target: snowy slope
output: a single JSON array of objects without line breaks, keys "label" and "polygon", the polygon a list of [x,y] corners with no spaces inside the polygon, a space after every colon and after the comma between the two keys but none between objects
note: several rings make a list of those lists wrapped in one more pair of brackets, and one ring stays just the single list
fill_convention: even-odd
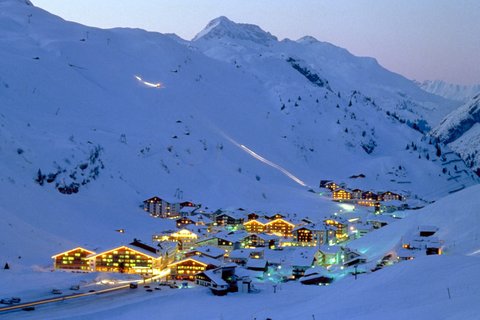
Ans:
[{"label": "snowy slope", "polygon": [[[36,319],[40,318],[59,319],[129,319],[136,316],[145,319],[157,319],[159,314],[166,319],[312,319],[326,318],[347,319],[436,319],[476,319],[479,311],[477,300],[480,293],[480,277],[477,272],[480,267],[480,245],[477,227],[480,221],[478,192],[480,187],[476,186],[447,197],[409,217],[369,234],[357,241],[367,243],[386,243],[391,237],[401,240],[396,236],[427,223],[434,224],[440,228],[438,236],[445,241],[447,248],[445,256],[425,256],[393,265],[373,273],[360,274],[356,281],[353,276],[347,276],[329,286],[304,286],[297,282],[278,283],[275,294],[271,284],[257,285],[260,292],[256,294],[234,293],[223,297],[213,296],[207,288],[200,287],[184,290],[163,290],[155,293],[148,293],[140,289],[130,291],[114,296],[100,296],[86,306],[86,301],[68,301],[53,307],[40,307],[33,313],[4,314],[4,319]],[[43,277],[48,279],[52,273],[47,273]],[[70,283],[79,276],[72,275]],[[185,308],[187,300],[189,308]]]},{"label": "snowy slope", "polygon": [[387,253],[399,245],[402,238],[408,236],[417,230],[419,226],[425,226],[427,225],[439,227],[439,231],[435,234],[443,243],[445,252],[449,255],[480,256],[480,234],[478,230],[478,225],[480,222],[480,213],[478,209],[479,204],[478,195],[480,191],[480,186],[475,186],[441,199],[435,203],[417,211],[411,211],[409,216],[401,220],[395,222],[350,243],[349,247],[354,248],[367,255],[370,260],[376,261],[380,259]]},{"label": "snowy slope", "polygon": [[453,100],[465,103],[474,96],[480,92],[480,84],[466,85],[462,85],[449,83],[441,80],[427,80],[422,82],[416,82],[419,86],[421,88],[426,91],[436,95],[441,96],[447,99]]},{"label": "snowy slope", "polygon": [[480,94],[475,96],[463,105],[446,116],[438,126],[432,131],[432,135],[436,137],[442,142],[447,144],[461,156],[474,171],[480,169]]},{"label": "snowy slope", "polygon": [[[246,28],[241,39],[231,41],[239,51],[247,51],[236,64],[218,58],[206,49],[199,50],[173,36],[132,29],[101,30],[67,22],[22,1],[5,0],[0,2],[0,97],[0,208],[3,219],[0,247],[6,260],[23,265],[48,264],[50,255],[76,244],[94,248],[137,238],[149,239],[153,233],[172,226],[171,221],[153,220],[138,208],[142,200],[156,194],[171,201],[190,200],[204,204],[212,210],[225,206],[274,211],[287,211],[318,218],[331,214],[335,207],[331,202],[307,190],[316,187],[320,179],[331,178],[346,182],[353,173],[367,175],[357,186],[379,190],[390,190],[431,201],[478,182],[453,153],[447,161],[434,156],[435,149],[424,136],[391,110],[398,93],[393,86],[406,80],[381,68],[371,59],[354,59],[344,50],[322,43],[280,42],[257,27]],[[408,95],[412,105],[435,105],[443,100],[404,85],[399,90]],[[277,46],[294,48],[290,63],[277,50]],[[234,49],[212,45],[211,50],[225,54]],[[329,71],[314,78],[315,63]],[[138,81],[135,75],[152,84],[162,82],[160,89]],[[370,86],[365,77],[373,64]],[[256,154],[268,159],[275,167],[262,162]],[[378,83],[388,83],[388,88],[377,89]],[[366,96],[370,91],[387,98]],[[78,193],[66,194],[58,192],[78,189]],[[193,42],[196,47],[208,33]],[[114,231],[121,228],[128,230],[124,235]],[[307,62],[309,56],[315,56],[318,60]],[[234,25],[229,34],[238,34]]]}]

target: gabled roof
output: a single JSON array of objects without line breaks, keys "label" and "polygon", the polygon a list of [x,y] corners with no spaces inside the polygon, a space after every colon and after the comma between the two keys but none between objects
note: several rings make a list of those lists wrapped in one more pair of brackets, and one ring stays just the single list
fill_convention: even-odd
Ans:
[{"label": "gabled roof", "polygon": [[250,268],[261,269],[266,268],[267,264],[267,261],[263,259],[255,259],[249,258],[245,266],[246,268]]},{"label": "gabled roof", "polygon": [[117,247],[107,250],[88,256],[87,259],[92,259],[97,257],[108,253],[114,251],[124,248],[128,250],[133,251],[146,256],[153,259],[157,259],[160,257],[157,253],[153,253],[149,251],[135,246],[129,245],[125,245]]},{"label": "gabled roof", "polygon": [[205,266],[212,265],[217,267],[221,265],[221,261],[209,257],[201,256],[192,256],[172,263],[167,266],[170,267],[178,264],[183,263],[190,260],[193,261],[194,261]]},{"label": "gabled roof", "polygon": [[183,228],[177,231],[170,234],[170,236],[178,235],[182,235],[183,234],[185,235],[189,234],[194,235],[198,237],[198,235],[194,232],[193,231],[188,229],[186,228],[187,227]]},{"label": "gabled roof", "polygon": [[155,196],[153,197],[152,197],[143,201],[144,203],[147,202],[160,202],[164,200],[158,197],[159,196]]},{"label": "gabled roof", "polygon": [[232,251],[229,254],[229,258],[232,259],[247,259],[249,258],[251,253],[254,252],[260,252],[264,250],[252,249],[237,249]]},{"label": "gabled roof", "polygon": [[319,231],[326,230],[326,227],[323,225],[308,224],[306,225],[302,225],[298,226],[293,229],[293,232],[297,231],[301,229],[307,229],[313,231]]},{"label": "gabled roof", "polygon": [[225,215],[226,216],[230,217],[236,220],[243,219],[248,215],[246,213],[242,211],[243,212],[235,211],[222,211],[221,213],[217,215],[217,218]]},{"label": "gabled roof", "polygon": [[295,224],[283,218],[279,218],[272,220],[267,223],[266,224],[266,225],[275,223],[276,222],[282,221],[294,227],[295,227]]},{"label": "gabled roof", "polygon": [[217,247],[211,246],[200,246],[187,253],[190,253],[197,252],[203,255],[213,257],[220,257],[224,255],[225,253],[225,251]]},{"label": "gabled roof", "polygon": [[58,256],[66,254],[79,249],[85,251],[90,255],[91,254],[95,254],[95,252],[84,248],[82,247],[78,247],[71,249],[57,254],[52,256],[52,258],[56,258]]},{"label": "gabled roof", "polygon": [[270,221],[264,218],[259,218],[257,219],[252,219],[245,222],[244,221],[244,225],[246,225],[254,223],[258,223],[264,225],[265,225]]},{"label": "gabled roof", "polygon": [[316,249],[314,248],[295,248],[290,254],[287,259],[286,264],[295,267],[309,267],[313,265],[314,257],[315,257]]},{"label": "gabled roof", "polygon": [[240,231],[230,231],[232,232],[224,231],[219,232],[215,234],[211,236],[217,238],[231,242],[238,242],[242,240],[247,236],[250,234],[243,230],[238,230]]},{"label": "gabled roof", "polygon": [[195,215],[190,217],[191,220],[196,223],[203,222],[206,224],[209,224],[214,222],[209,218],[203,215],[204,214],[198,214],[200,215]]},{"label": "gabled roof", "polygon": [[213,282],[219,286],[228,286],[228,285],[221,277],[221,269],[219,273],[218,269],[215,269],[211,270],[207,270],[203,272],[199,273],[204,275],[207,277]]}]

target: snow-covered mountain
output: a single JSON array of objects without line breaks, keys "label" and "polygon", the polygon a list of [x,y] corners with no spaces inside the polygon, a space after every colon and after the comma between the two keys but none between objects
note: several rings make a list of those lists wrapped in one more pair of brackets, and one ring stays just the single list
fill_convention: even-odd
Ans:
[{"label": "snow-covered mountain", "polygon": [[[287,39],[279,41],[269,33],[256,26],[235,23],[224,17],[220,17],[209,23],[192,41],[192,45],[198,48],[208,56],[231,64],[245,72],[253,74],[265,83],[281,97],[283,89],[280,83],[289,82],[286,91],[303,90],[304,86],[303,81],[298,82],[298,78],[303,77],[316,87],[322,87],[328,89],[328,93],[338,95],[345,94],[344,99],[354,91],[359,92],[373,100],[379,105],[382,110],[397,114],[406,120],[415,121],[425,120],[432,125],[437,124],[447,113],[455,108],[458,104],[452,102],[427,93],[419,88],[409,80],[382,67],[374,58],[366,57],[356,57],[344,49],[308,36],[294,41]],[[291,79],[286,77],[294,68],[298,72],[297,76]]]},{"label": "snow-covered mountain", "polygon": [[[85,301],[62,303],[61,308],[39,308],[33,318],[69,319],[73,317],[95,319],[143,317],[147,319],[161,312],[167,318],[189,319],[200,318],[315,318],[320,300],[325,306],[321,314],[337,317],[341,299],[350,305],[342,311],[346,318],[383,318],[386,311],[401,307],[403,312],[389,312],[389,317],[402,319],[411,314],[422,318],[454,315],[467,319],[478,294],[478,245],[477,236],[478,178],[449,147],[424,134],[456,107],[456,103],[425,92],[410,81],[381,67],[373,58],[356,57],[344,49],[309,37],[281,41],[256,26],[235,23],[222,16],[214,20],[192,40],[136,29],[98,29],[67,22],[22,0],[0,0],[0,186],[0,263],[8,262],[12,270],[2,270],[0,295],[10,296],[18,284],[26,295],[32,283],[49,286],[71,282],[70,275],[46,272],[52,254],[77,245],[95,248],[129,242],[134,238],[149,240],[153,233],[175,227],[174,221],[150,218],[139,206],[143,200],[154,195],[173,201],[192,200],[211,210],[228,207],[277,212],[289,212],[319,220],[338,210],[338,205],[315,192],[320,179],[334,179],[347,185],[377,191],[396,191],[422,202],[426,208],[409,212],[407,218],[351,243],[370,257],[380,256],[392,247],[404,233],[420,224],[436,223],[450,256],[421,258],[327,287],[304,287],[295,282],[279,285],[277,294],[266,284],[262,293],[263,304],[258,304],[258,295],[243,295],[241,299],[226,299],[223,309],[207,308],[219,300],[198,288],[190,290],[165,290],[148,295],[141,289],[113,298],[107,294],[85,307]],[[479,125],[470,122],[468,115],[476,119],[478,100],[443,122],[435,132],[452,146]],[[435,295],[447,287],[452,289],[453,299]],[[186,298],[192,307],[179,314]],[[158,296],[165,298],[165,304],[159,307]],[[357,299],[367,292],[372,299]],[[18,312],[4,316],[18,319]],[[363,173],[364,179],[351,178]]]},{"label": "snow-covered mountain", "polygon": [[441,96],[448,99],[457,101],[465,103],[474,96],[480,93],[480,84],[466,85],[454,84],[446,82],[442,80],[428,80],[421,82],[416,82],[419,87],[426,91],[436,95]]},{"label": "snow-covered mountain", "polygon": [[[355,57],[345,50],[309,37],[296,41],[280,40],[255,26],[234,23],[223,17],[214,20],[191,42],[172,36],[135,29],[96,29],[65,21],[23,1],[3,0],[0,4],[0,137],[0,210],[2,217],[0,247],[5,258],[20,264],[49,264],[49,255],[72,245],[106,245],[134,237],[149,238],[152,233],[172,226],[169,221],[153,220],[138,208],[142,200],[155,195],[174,201],[191,200],[215,209],[228,206],[275,211],[288,211],[319,218],[332,212],[334,204],[308,190],[316,188],[320,179],[328,178],[346,182],[353,187],[396,191],[428,202],[477,183],[477,179],[459,157],[443,146],[436,146],[421,131],[436,123],[453,107],[450,101],[422,91],[408,80],[381,67],[374,59]],[[360,181],[348,178],[360,172],[367,176]],[[124,235],[114,231],[121,228],[128,230]]]},{"label": "snow-covered mountain", "polygon": [[470,167],[480,173],[480,93],[466,103],[445,117],[440,124],[432,131],[432,135],[438,138],[439,140],[448,145],[459,154],[467,163]]}]

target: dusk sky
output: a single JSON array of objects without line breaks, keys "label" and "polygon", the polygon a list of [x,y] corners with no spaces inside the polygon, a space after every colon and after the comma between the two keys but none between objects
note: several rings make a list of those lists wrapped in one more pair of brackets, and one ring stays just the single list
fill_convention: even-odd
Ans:
[{"label": "dusk sky", "polygon": [[418,80],[439,79],[462,84],[480,83],[480,0],[424,0],[420,1],[406,0],[379,1],[375,0],[302,0],[291,1],[283,0],[178,0],[174,1],[158,0],[137,0],[133,1],[119,0],[32,0],[34,4],[65,19],[103,28],[118,27],[135,27],[163,33],[175,33],[185,39],[190,39],[212,19],[223,15],[236,22],[256,24],[281,39],[285,38],[296,39],[305,35],[311,35],[322,41],[326,41],[347,49],[355,55],[375,57],[382,65],[409,78]]}]

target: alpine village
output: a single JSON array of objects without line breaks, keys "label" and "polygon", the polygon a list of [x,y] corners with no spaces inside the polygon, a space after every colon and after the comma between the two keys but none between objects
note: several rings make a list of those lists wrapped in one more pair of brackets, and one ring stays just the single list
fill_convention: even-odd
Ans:
[{"label": "alpine village", "polygon": [[[99,272],[133,274],[143,279],[173,288],[188,288],[194,286],[208,287],[215,296],[238,292],[247,293],[259,292],[258,283],[271,283],[275,289],[277,284],[289,281],[298,281],[304,285],[327,285],[348,276],[357,278],[361,274],[374,272],[380,269],[401,261],[414,259],[418,255],[442,255],[442,240],[435,237],[438,227],[429,225],[419,225],[414,233],[404,235],[394,250],[378,261],[368,261],[361,251],[349,248],[349,242],[402,218],[401,211],[418,209],[419,202],[392,191],[374,192],[370,190],[350,189],[344,184],[328,180],[320,180],[318,196],[326,197],[338,204],[338,210],[331,213],[330,217],[319,221],[314,218],[297,218],[297,213],[272,212],[268,213],[240,208],[232,208],[212,210],[199,204],[189,201],[174,203],[156,196],[144,200],[141,208],[154,219],[174,219],[176,228],[152,234],[148,239],[130,239],[115,247],[100,249],[78,247],[52,255],[54,270],[70,272]],[[127,229],[118,229],[119,233],[129,234]],[[138,283],[131,283],[131,288],[138,288]]]}]

